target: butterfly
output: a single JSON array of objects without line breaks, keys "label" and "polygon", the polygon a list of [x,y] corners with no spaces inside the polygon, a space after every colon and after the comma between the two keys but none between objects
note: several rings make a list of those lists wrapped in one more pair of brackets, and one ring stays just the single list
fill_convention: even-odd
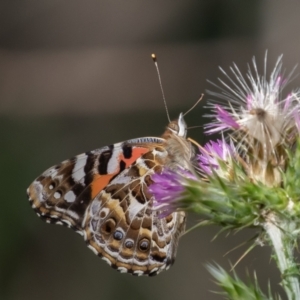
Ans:
[{"label": "butterfly", "polygon": [[180,236],[184,233],[186,221],[185,211],[176,211],[167,216],[161,217],[158,210],[153,209],[154,197],[147,189],[152,183],[151,175],[162,172],[164,168],[172,169],[181,168],[193,171],[193,166],[196,155],[192,144],[193,140],[186,138],[187,127],[183,117],[189,112],[200,102],[203,96],[184,114],[180,114],[178,119],[171,122],[170,120],[155,54],[151,54],[152,58],[155,64],[169,123],[162,137],[145,137],[133,139],[94,150],[76,156],[50,168],[40,175],[29,187],[27,191],[30,204],[40,218],[49,223],[65,225],[73,229],[82,236],[90,249],[114,268],[123,273],[128,273],[139,276],[144,275],[153,276],[170,267],[174,262]]},{"label": "butterfly", "polygon": [[178,119],[169,123],[162,137],[145,137],[133,139],[84,153],[62,162],[50,168],[41,174],[29,187],[27,191],[30,203],[37,215],[48,223],[66,225],[82,235],[90,249],[108,263],[112,267],[123,273],[130,273],[134,275],[146,275],[153,276],[168,268],[173,264],[176,254],[179,238],[185,229],[186,217],[183,211],[175,212],[165,217],[160,217],[159,212],[153,209],[154,198],[147,189],[152,182],[151,175],[155,173],[159,173],[165,168],[175,169],[179,166],[187,169],[191,169],[191,163],[194,153],[191,142],[186,139],[187,128],[182,113]]}]

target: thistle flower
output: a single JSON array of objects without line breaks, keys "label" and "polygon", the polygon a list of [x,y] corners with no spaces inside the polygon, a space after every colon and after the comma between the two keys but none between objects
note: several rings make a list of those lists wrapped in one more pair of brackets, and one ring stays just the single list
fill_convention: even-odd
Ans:
[{"label": "thistle flower", "polygon": [[293,146],[299,134],[299,130],[300,120],[299,116],[300,110],[300,91],[294,91],[289,93],[284,97],[282,96],[284,87],[285,87],[292,73],[285,78],[282,69],[282,56],[280,56],[277,61],[268,81],[266,73],[266,65],[263,77],[259,75],[255,59],[252,62],[252,69],[249,65],[246,79],[235,64],[230,68],[235,80],[222,69],[221,70],[226,77],[230,81],[231,85],[220,79],[221,87],[216,85],[222,92],[221,94],[212,92],[209,93],[228,102],[222,105],[211,102],[210,106],[214,112],[210,116],[214,117],[216,121],[211,123],[206,126],[206,132],[209,134],[222,131],[232,130],[234,139],[237,141],[237,148],[248,167],[247,171],[248,175],[252,180],[264,183],[269,186],[277,186],[281,184],[281,171],[285,169],[287,156],[286,155],[285,149]]},{"label": "thistle flower", "polygon": [[[285,78],[282,69],[282,56],[280,56],[268,80],[265,65],[264,75],[260,77],[254,58],[252,69],[250,65],[245,79],[235,64],[230,70],[235,77],[236,81],[221,69],[233,87],[219,79],[223,87],[217,87],[222,90],[222,94],[210,93],[228,102],[222,105],[210,102],[213,112],[210,116],[214,116],[216,120],[206,126],[207,133],[224,132],[230,129],[233,133],[227,137],[228,143],[223,140],[211,141],[199,149],[198,161],[199,165],[195,165],[195,169],[200,176],[189,181],[182,172],[166,170],[161,174],[156,174],[152,176],[154,183],[150,188],[156,199],[154,205],[156,209],[164,209],[169,212],[181,207],[186,207],[182,200],[186,187],[197,186],[201,195],[201,200],[215,198],[212,194],[216,192],[226,198],[226,190],[221,193],[216,191],[216,186],[206,184],[215,179],[215,183],[220,182],[219,189],[223,186],[231,187],[236,198],[248,195],[248,190],[241,195],[237,192],[242,186],[247,189],[259,191],[265,190],[259,186],[251,188],[252,183],[257,184],[262,184],[267,187],[280,187],[285,179],[283,175],[288,166],[289,160],[289,150],[293,149],[300,132],[300,91],[289,92],[285,98],[281,95],[292,73]],[[281,206],[285,205],[286,199],[281,200]]]},{"label": "thistle flower", "polygon": [[248,72],[245,79],[235,64],[229,69],[235,77],[235,80],[222,69],[221,70],[234,87],[232,87],[224,81],[220,79],[219,80],[223,88],[212,83],[214,85],[222,91],[222,93],[208,92],[221,99],[228,101],[228,105],[222,106],[213,103],[210,105],[215,112],[210,116],[216,117],[216,122],[208,124],[206,132],[211,133],[217,132],[226,129],[241,130],[245,133],[250,135],[262,143],[269,139],[272,147],[276,146],[286,136],[289,129],[295,125],[295,113],[299,113],[299,102],[300,92],[298,91],[289,93],[284,99],[282,96],[282,92],[288,81],[292,73],[284,80],[282,69],[282,57],[280,55],[268,81],[265,69],[263,76],[259,76],[255,58],[252,59],[254,74],[250,66],[248,66]]},{"label": "thistle flower", "polygon": [[[225,139],[212,141],[199,149],[198,164],[194,166],[199,175],[190,178],[177,170],[165,170],[160,174],[152,175],[154,183],[149,189],[155,197],[154,207],[166,215],[177,209],[191,210],[206,217],[202,224],[216,224],[225,229],[242,229],[246,227],[255,227],[261,230],[260,239],[271,245],[278,268],[282,275],[282,284],[289,300],[300,299],[300,269],[294,257],[294,253],[300,233],[300,160],[300,91],[291,91],[284,96],[284,89],[290,78],[291,74],[285,77],[282,68],[282,57],[279,58],[268,79],[266,73],[266,57],[263,76],[259,75],[255,59],[245,79],[235,64],[230,69],[233,75],[229,76],[225,71],[221,70],[230,82],[229,84],[220,79],[221,87],[217,86],[223,93],[210,93],[227,102],[224,103],[211,102],[212,114],[215,120],[206,126],[206,132],[210,134],[220,132],[225,135],[226,131],[232,131]],[[240,284],[238,278],[232,278],[221,270],[213,269],[214,275],[229,296],[228,287],[235,292],[232,288],[238,285],[242,287],[245,295],[260,295],[259,288]],[[267,298],[263,296],[256,299]]]}]

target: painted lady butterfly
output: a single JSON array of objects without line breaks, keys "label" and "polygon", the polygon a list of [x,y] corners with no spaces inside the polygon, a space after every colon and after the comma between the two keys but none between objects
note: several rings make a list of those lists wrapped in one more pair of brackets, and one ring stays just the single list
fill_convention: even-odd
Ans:
[{"label": "painted lady butterfly", "polygon": [[161,138],[155,137],[146,137],[134,139],[112,145],[81,154],[50,168],[40,175],[28,188],[29,201],[39,217],[49,223],[66,225],[82,235],[89,248],[114,268],[123,273],[127,272],[136,275],[155,275],[171,266],[175,258],[179,238],[185,228],[185,212],[175,212],[161,219],[158,211],[152,210],[153,196],[149,193],[147,188],[151,183],[151,175],[162,170],[165,166],[169,168],[175,168],[181,166],[187,169],[191,169],[191,160],[194,155],[191,143],[186,138],[186,126],[182,113],[179,119],[170,123]]},{"label": "painted lady butterfly", "polygon": [[[41,218],[50,223],[66,225],[82,235],[88,246],[94,253],[101,257],[112,267],[123,273],[130,273],[134,275],[146,275],[153,276],[170,267],[174,261],[180,235],[184,232],[186,219],[184,212],[174,212],[168,216],[161,218],[158,211],[152,209],[154,198],[147,189],[152,182],[151,175],[162,171],[164,167],[174,169],[179,166],[192,171],[192,161],[195,156],[191,142],[186,139],[187,128],[182,113],[177,120],[170,122],[161,138],[155,137],[146,137],[134,139],[108,146],[81,154],[52,167],[39,176],[29,187],[27,192],[32,207]],[[163,91],[155,54],[151,54],[156,67],[165,105],[168,118],[169,116]],[[186,114],[197,105],[203,96],[197,102]]]}]

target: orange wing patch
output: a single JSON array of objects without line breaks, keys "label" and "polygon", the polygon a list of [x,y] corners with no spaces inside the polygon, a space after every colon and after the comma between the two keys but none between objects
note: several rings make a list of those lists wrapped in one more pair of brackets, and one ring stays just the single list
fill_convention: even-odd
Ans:
[{"label": "orange wing patch", "polygon": [[[102,175],[96,174],[94,175],[93,180],[91,186],[92,194],[92,198],[94,198],[108,185],[112,178],[120,172],[120,168],[114,172],[114,173]],[[130,158],[125,158],[123,154],[123,153],[119,155],[118,160],[118,162],[122,161],[126,162],[125,163],[126,168],[127,168],[133,164],[136,160],[144,154],[148,152],[149,152],[149,148],[137,147],[132,149],[132,153]]]}]

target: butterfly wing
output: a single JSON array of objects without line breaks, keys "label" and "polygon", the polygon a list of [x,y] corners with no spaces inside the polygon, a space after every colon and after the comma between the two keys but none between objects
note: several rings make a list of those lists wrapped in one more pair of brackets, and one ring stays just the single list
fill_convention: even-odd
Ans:
[{"label": "butterfly wing", "polygon": [[185,226],[185,216],[183,212],[176,212],[165,218],[159,218],[157,212],[152,210],[153,197],[148,193],[148,187],[151,182],[151,174],[161,171],[167,153],[163,146],[165,139],[157,138],[140,138],[98,149],[79,155],[47,170],[31,184],[28,190],[29,199],[38,215],[49,223],[64,224],[74,229],[82,235],[91,249],[113,267],[122,272],[127,272],[137,275],[155,275],[173,263],[176,253],[178,239]]}]

